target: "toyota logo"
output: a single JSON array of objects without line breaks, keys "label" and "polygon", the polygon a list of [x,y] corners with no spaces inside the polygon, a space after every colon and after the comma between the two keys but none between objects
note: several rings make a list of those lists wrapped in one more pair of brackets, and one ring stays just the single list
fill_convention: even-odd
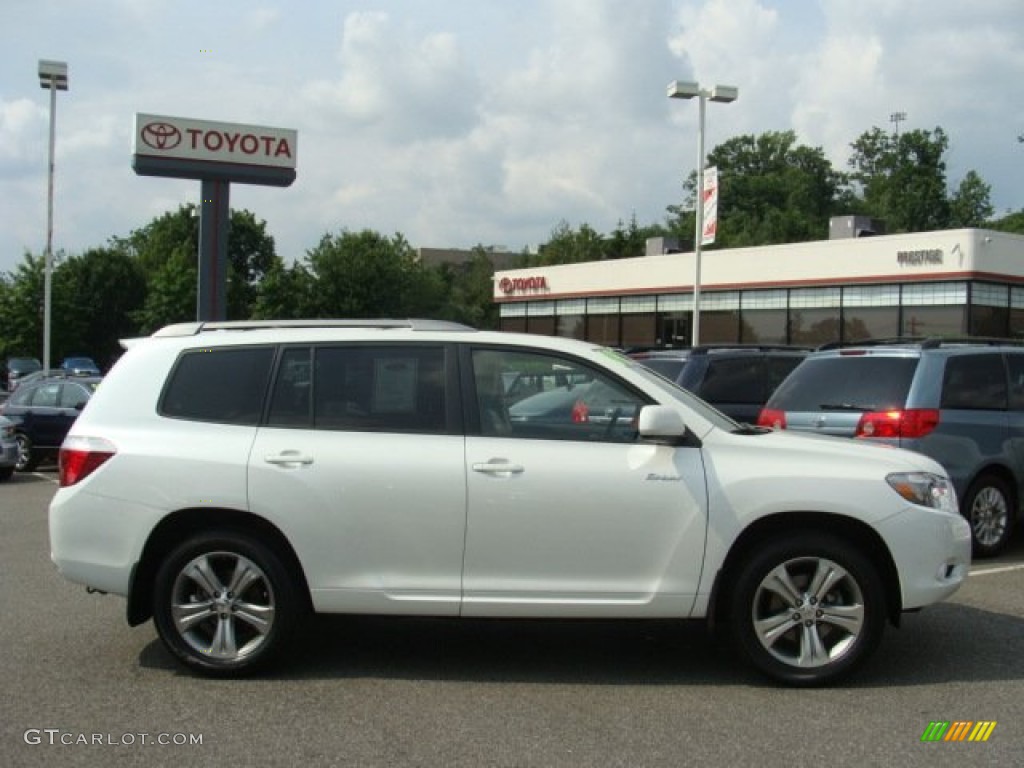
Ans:
[{"label": "toyota logo", "polygon": [[172,150],[182,141],[182,135],[178,128],[168,123],[159,122],[145,124],[141,132],[141,140],[150,147],[157,150]]},{"label": "toyota logo", "polygon": [[509,277],[505,277],[500,280],[499,285],[500,290],[507,294],[513,292],[514,288],[514,283]]}]

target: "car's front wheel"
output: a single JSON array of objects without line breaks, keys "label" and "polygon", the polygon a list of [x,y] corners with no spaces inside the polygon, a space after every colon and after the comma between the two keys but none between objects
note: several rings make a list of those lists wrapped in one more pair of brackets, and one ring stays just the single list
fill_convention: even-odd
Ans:
[{"label": "car's front wheel", "polygon": [[268,663],[282,651],[300,615],[300,602],[294,580],[277,553],[261,541],[245,534],[223,531],[203,534],[184,542],[167,557],[158,569],[155,581],[153,610],[154,622],[163,643],[177,658],[193,669],[206,675],[225,676],[243,674]]},{"label": "car's front wheel", "polygon": [[997,476],[989,475],[978,478],[969,488],[964,498],[963,513],[970,523],[972,534],[972,552],[975,557],[991,557],[1001,552],[1009,541],[1012,532],[1016,512],[1014,498],[1008,484]]},{"label": "car's front wheel", "polygon": [[771,539],[740,565],[734,584],[729,615],[732,634],[739,651],[760,671],[777,680],[792,685],[810,686],[833,682],[853,670],[875,649],[882,635],[886,614],[884,590],[876,567],[856,549],[834,537],[823,534],[804,534]]}]

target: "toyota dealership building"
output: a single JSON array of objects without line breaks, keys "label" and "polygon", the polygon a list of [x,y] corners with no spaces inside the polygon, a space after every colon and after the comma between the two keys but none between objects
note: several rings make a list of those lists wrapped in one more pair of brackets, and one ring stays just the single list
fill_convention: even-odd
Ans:
[{"label": "toyota dealership building", "polygon": [[[1024,336],[1024,236],[977,229],[958,230],[867,237],[841,236],[825,241],[735,249],[703,249],[701,260],[700,293],[700,343],[814,344],[900,336]],[[637,258],[500,271],[495,273],[494,298],[499,307],[501,330],[573,337],[618,347],[690,344],[694,300],[695,254],[691,253],[659,253]]]}]

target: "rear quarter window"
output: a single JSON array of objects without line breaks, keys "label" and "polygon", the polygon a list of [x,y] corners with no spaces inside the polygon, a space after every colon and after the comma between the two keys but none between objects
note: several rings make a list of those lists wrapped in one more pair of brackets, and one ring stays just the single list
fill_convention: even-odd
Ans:
[{"label": "rear quarter window", "polygon": [[944,373],[941,406],[945,409],[974,410],[1003,410],[1007,408],[1007,376],[1001,354],[979,354],[952,357],[947,360]]},{"label": "rear quarter window", "polygon": [[275,351],[273,347],[232,347],[189,350],[181,355],[171,373],[160,403],[159,414],[168,417],[229,424],[255,425],[259,423]]}]

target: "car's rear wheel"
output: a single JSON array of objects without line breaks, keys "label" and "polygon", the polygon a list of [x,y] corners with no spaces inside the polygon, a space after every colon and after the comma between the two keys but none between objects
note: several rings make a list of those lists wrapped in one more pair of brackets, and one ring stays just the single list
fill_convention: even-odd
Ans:
[{"label": "car's rear wheel", "polygon": [[805,534],[772,539],[741,564],[731,593],[730,626],[738,650],[761,672],[783,683],[805,686],[826,684],[846,675],[872,653],[881,638],[886,616],[884,591],[876,567],[854,547],[826,534]]},{"label": "car's rear wheel", "polygon": [[13,475],[15,468],[13,466],[0,468],[0,482],[9,480]]},{"label": "car's rear wheel", "polygon": [[158,569],[155,582],[153,612],[154,622],[163,643],[175,656],[191,668],[206,675],[225,676],[242,674],[267,664],[282,651],[300,615],[300,603],[294,580],[279,556],[260,540],[241,533],[221,531],[200,535],[185,542],[167,557]]},{"label": "car's rear wheel", "polygon": [[16,436],[18,451],[16,466],[16,470],[27,472],[35,470],[38,465],[39,461],[32,442],[28,436],[19,432]]},{"label": "car's rear wheel", "polygon": [[999,477],[992,475],[987,475],[979,478],[972,484],[965,495],[962,513],[970,523],[972,534],[972,552],[975,557],[991,557],[1001,552],[1006,546],[1011,536],[1014,525],[1016,512],[1014,497],[1009,485]]}]

